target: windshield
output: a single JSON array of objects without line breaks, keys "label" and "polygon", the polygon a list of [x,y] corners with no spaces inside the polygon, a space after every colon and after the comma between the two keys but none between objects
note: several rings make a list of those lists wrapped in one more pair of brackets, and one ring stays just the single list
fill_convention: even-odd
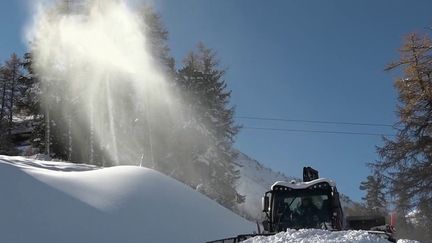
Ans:
[{"label": "windshield", "polygon": [[300,228],[326,228],[330,221],[330,201],[328,195],[315,195],[299,196],[285,195],[281,193],[275,195],[273,203],[274,214],[273,215],[274,222],[279,231],[289,228],[299,229]]}]

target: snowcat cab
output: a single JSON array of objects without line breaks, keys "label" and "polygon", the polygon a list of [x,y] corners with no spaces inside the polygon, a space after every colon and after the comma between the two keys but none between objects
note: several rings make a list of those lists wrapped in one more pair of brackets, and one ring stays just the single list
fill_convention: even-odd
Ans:
[{"label": "snowcat cab", "polygon": [[263,222],[264,232],[262,232],[257,221],[258,233],[239,235],[235,237],[206,242],[209,243],[237,243],[256,236],[268,236],[291,229],[309,229],[314,228],[326,230],[336,231],[353,229],[358,230],[367,230],[369,233],[377,235],[392,242],[396,242],[393,236],[394,228],[388,225],[383,225],[385,221],[384,217],[371,216],[351,217],[344,218],[343,212],[335,182],[331,180],[323,178],[319,178],[318,172],[310,167],[304,167],[303,172],[303,181],[299,182],[294,180],[290,182],[278,181],[273,184],[270,191],[266,192],[262,200],[262,209],[266,216],[266,220]]},{"label": "snowcat cab", "polygon": [[343,213],[339,198],[339,194],[337,190],[336,185],[333,181],[323,178],[318,178],[318,172],[310,167],[305,167],[303,173],[303,182],[298,182],[294,180],[290,182],[283,182],[279,181],[273,184],[270,191],[266,192],[262,200],[263,206],[263,212],[265,212],[267,218],[263,223],[265,232],[274,233],[284,231],[289,228],[294,229],[313,228],[333,230],[342,230],[344,227]]}]

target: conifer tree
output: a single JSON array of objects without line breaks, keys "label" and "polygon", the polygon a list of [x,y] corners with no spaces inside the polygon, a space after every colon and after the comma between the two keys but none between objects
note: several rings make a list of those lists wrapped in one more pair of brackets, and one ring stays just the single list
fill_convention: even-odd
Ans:
[{"label": "conifer tree", "polygon": [[192,52],[185,60],[185,64],[183,68],[178,71],[178,81],[187,104],[185,113],[191,118],[190,122],[195,125],[190,126],[191,133],[196,134],[195,141],[205,141],[195,145],[193,159],[194,167],[199,168],[200,177],[198,180],[198,189],[228,208],[232,208],[235,204],[243,201],[244,197],[238,194],[235,189],[235,185],[236,181],[239,177],[239,172],[235,169],[234,164],[237,154],[233,148],[234,139],[239,130],[233,119],[234,112],[234,108],[230,106],[229,101],[231,94],[224,79],[225,70],[219,68],[219,64],[215,52],[210,49],[206,48],[203,44],[199,44],[196,52]]},{"label": "conifer tree", "polygon": [[432,206],[427,198],[421,198],[419,199],[418,208],[418,212],[415,219],[416,223],[415,227],[417,227],[420,234],[419,240],[423,242],[427,242],[428,240],[432,239],[432,233],[430,229],[431,227],[432,210]]},{"label": "conifer tree", "polygon": [[20,97],[17,104],[19,111],[24,114],[28,116],[36,116],[41,113],[40,100],[41,91],[40,90],[40,83],[34,71],[32,66],[33,60],[31,52],[24,54],[22,65],[24,69],[21,77],[20,78],[22,84],[19,91]]},{"label": "conifer tree", "polygon": [[146,35],[150,42],[148,47],[152,53],[157,59],[162,66],[164,66],[169,73],[168,74],[175,72],[175,62],[173,58],[170,53],[170,49],[167,42],[168,42],[169,33],[164,25],[160,15],[156,11],[153,7],[149,6],[144,6],[142,11],[142,15],[145,28]]},{"label": "conifer tree", "polygon": [[12,136],[12,131],[14,127],[13,119],[17,112],[17,101],[19,97],[18,93],[20,85],[20,78],[22,75],[22,70],[21,61],[19,57],[14,53],[13,53],[1,69],[0,76],[1,95],[0,126],[1,139],[0,146],[3,153],[8,154],[14,154],[17,152],[13,145]]},{"label": "conifer tree", "polygon": [[17,97],[18,88],[20,84],[19,82],[22,75],[21,62],[20,58],[14,53],[10,57],[6,62],[2,70],[2,80],[3,84],[2,97],[2,105],[0,117],[0,120],[2,120],[2,125],[6,125],[8,128],[8,133],[10,134],[12,127],[12,123],[15,110],[16,112],[17,101]]},{"label": "conifer tree", "polygon": [[43,94],[41,88],[41,84],[39,79],[34,70],[32,53],[30,52],[24,54],[22,65],[23,65],[24,70],[23,74],[20,79],[23,84],[20,89],[20,98],[18,101],[17,105],[20,112],[21,113],[26,116],[32,117],[33,128],[30,140],[32,147],[40,151],[38,152],[43,152],[46,146],[45,141],[45,119],[44,110],[41,102]]},{"label": "conifer tree", "polygon": [[[404,72],[401,77],[395,80],[395,87],[398,93],[398,100],[397,113],[399,120],[395,125],[397,132],[395,139],[384,138],[384,146],[376,148],[381,160],[371,164],[377,171],[382,172],[388,181],[390,196],[396,197],[396,209],[400,219],[404,220],[403,224],[407,224],[406,217],[408,213],[419,209],[421,205],[432,205],[432,86],[432,47],[431,40],[427,35],[409,34],[406,39],[404,44],[400,51],[401,55],[399,60],[390,64],[386,70],[400,69]],[[432,218],[429,218],[429,225],[432,225]]]},{"label": "conifer tree", "polygon": [[361,199],[365,202],[366,208],[370,213],[375,214],[383,214],[386,212],[386,208],[387,204],[384,190],[385,186],[383,178],[377,173],[375,173],[367,177],[366,181],[361,182],[360,190],[366,191],[366,195]]},{"label": "conifer tree", "polygon": [[[398,61],[389,65],[389,70],[399,67],[403,67],[404,77],[400,78],[395,81],[395,86],[399,94],[399,103],[398,108],[399,122],[395,125],[398,130],[396,138],[392,140],[387,138],[384,141],[384,146],[378,148],[378,152],[382,159],[373,165],[377,170],[384,171],[391,179],[393,189],[397,189],[396,184],[397,182],[404,184],[403,190],[405,190],[408,197],[413,199],[414,206],[418,204],[418,199],[421,197],[429,201],[432,205],[432,192],[430,189],[432,185],[432,75],[432,47],[430,39],[425,36],[420,36],[416,34],[412,34],[407,37],[405,44],[401,50],[401,59]],[[397,179],[404,178],[401,183]]]},{"label": "conifer tree", "polygon": [[1,89],[1,94],[0,121],[0,130],[3,131],[4,127],[4,122],[5,124],[4,118],[8,111],[6,103],[7,99],[8,86],[8,82],[6,76],[6,69],[3,65],[0,70],[0,77],[1,85],[2,91]]},{"label": "conifer tree", "polygon": [[9,110],[7,106],[8,94],[9,83],[6,77],[6,70],[4,66],[3,66],[1,67],[0,68],[0,82],[1,88],[0,92],[1,97],[0,104],[1,105],[0,109],[0,153],[3,154],[9,155],[13,155],[15,151],[13,147],[14,147],[9,134],[8,133],[9,127],[6,118]]}]

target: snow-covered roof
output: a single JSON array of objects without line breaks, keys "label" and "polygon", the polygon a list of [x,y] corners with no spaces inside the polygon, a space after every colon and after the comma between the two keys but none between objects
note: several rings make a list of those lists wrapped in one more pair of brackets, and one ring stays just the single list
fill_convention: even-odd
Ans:
[{"label": "snow-covered roof", "polygon": [[271,190],[273,190],[275,186],[283,186],[294,189],[304,189],[309,187],[315,184],[322,183],[320,182],[325,182],[329,183],[330,186],[336,186],[336,183],[332,180],[324,178],[321,178],[307,182],[298,182],[294,180],[289,182],[283,181],[278,181],[274,183],[271,187]]}]

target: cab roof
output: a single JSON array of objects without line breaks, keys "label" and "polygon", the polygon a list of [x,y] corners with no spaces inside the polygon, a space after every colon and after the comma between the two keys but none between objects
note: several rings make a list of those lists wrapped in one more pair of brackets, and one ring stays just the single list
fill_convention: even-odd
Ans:
[{"label": "cab roof", "polygon": [[336,187],[336,183],[332,180],[324,178],[321,178],[307,182],[298,182],[294,180],[290,181],[291,182],[282,181],[278,181],[274,183],[271,187],[271,190],[274,190],[274,187],[277,186],[282,186],[294,189],[304,189],[316,184],[324,182],[327,182],[330,186],[335,187]]}]

